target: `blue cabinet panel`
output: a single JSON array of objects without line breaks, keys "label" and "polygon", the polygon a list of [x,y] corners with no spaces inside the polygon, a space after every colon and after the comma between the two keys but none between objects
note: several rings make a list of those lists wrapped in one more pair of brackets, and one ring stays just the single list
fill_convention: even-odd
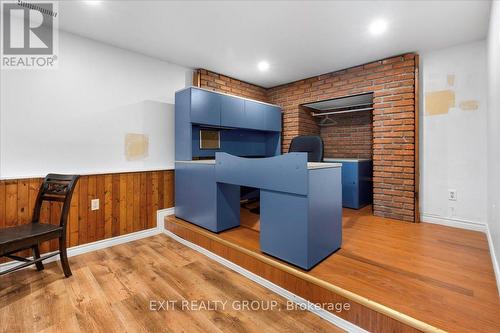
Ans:
[{"label": "blue cabinet panel", "polygon": [[242,158],[225,153],[216,153],[216,181],[224,183],[233,184],[301,195],[306,195],[308,190],[308,184],[306,176],[308,171],[305,167],[307,164],[307,153],[300,152],[266,158]]},{"label": "blue cabinet panel", "polygon": [[266,130],[265,110],[262,103],[252,102],[254,101],[245,100],[245,120],[244,127],[247,128],[261,130]]},{"label": "blue cabinet panel", "polygon": [[222,99],[222,95],[218,94],[208,91],[197,89],[191,89],[191,122],[194,123],[199,124],[216,126],[220,126],[221,121],[220,120]]},{"label": "blue cabinet panel", "polygon": [[245,101],[242,99],[230,96],[221,95],[221,101],[222,99],[221,108],[221,126],[226,127],[234,127],[245,128]]},{"label": "blue cabinet panel", "polygon": [[281,131],[281,109],[278,107],[270,105],[263,104],[262,107],[264,108],[265,116],[265,126],[266,130],[271,131]]},{"label": "blue cabinet panel", "polygon": [[214,232],[219,232],[239,225],[239,198],[240,190],[239,186],[227,184],[217,184],[215,181],[215,165],[200,164],[194,163],[177,162],[175,165],[175,200],[176,206],[175,215],[178,217]]},{"label": "blue cabinet panel", "polygon": [[[253,157],[274,156],[276,151],[276,143],[271,141],[271,132],[265,133],[253,130],[249,130],[236,128],[232,129],[221,129],[219,133],[221,142],[220,149],[200,149],[199,145],[200,139],[200,126],[196,125],[192,125],[192,157],[215,157],[215,152],[226,152],[233,155],[240,156]],[[278,140],[279,134],[278,132],[277,135],[274,135],[275,141]],[[268,151],[272,153],[268,155]]]},{"label": "blue cabinet panel", "polygon": [[341,188],[341,168],[327,168],[323,169],[309,170],[309,216],[308,233],[309,237],[308,248],[308,268],[310,268],[341,247],[342,239],[342,193],[339,189]]},{"label": "blue cabinet panel", "polygon": [[176,216],[202,227],[216,232],[217,225],[216,202],[215,165],[199,165],[191,163],[176,163],[175,168],[175,190]]},{"label": "blue cabinet panel", "polygon": [[175,160],[192,160],[192,155],[191,141],[192,135],[192,127],[190,121],[190,111],[191,93],[189,89],[187,89],[176,92],[175,97]]},{"label": "blue cabinet panel", "polygon": [[358,187],[359,189],[358,168],[358,163],[352,162],[342,162],[342,186],[343,206],[350,208],[358,208],[359,204],[359,199],[358,201],[359,194]]},{"label": "blue cabinet panel", "polygon": [[245,100],[245,120],[244,127],[253,129],[269,131],[281,131],[281,109],[275,106],[251,101]]},{"label": "blue cabinet panel", "polygon": [[260,218],[261,222],[260,227],[260,247],[261,251],[284,260],[300,267],[308,269],[308,225],[309,221],[308,212],[309,201],[307,196],[293,194],[266,190],[260,190]]}]

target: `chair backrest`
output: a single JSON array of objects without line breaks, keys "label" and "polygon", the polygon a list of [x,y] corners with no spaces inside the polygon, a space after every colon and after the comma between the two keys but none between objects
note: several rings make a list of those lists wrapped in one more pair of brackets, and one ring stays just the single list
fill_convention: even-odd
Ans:
[{"label": "chair backrest", "polygon": [[323,146],[323,140],[318,136],[298,136],[293,138],[290,144],[289,152],[308,152],[308,162],[322,162],[323,160],[324,147]]},{"label": "chair backrest", "polygon": [[74,175],[48,174],[42,183],[36,200],[32,221],[34,222],[38,222],[40,218],[41,207],[44,201],[54,201],[63,203],[60,220],[60,226],[64,228],[66,227],[67,221],[72,195],[77,182],[80,176]]}]

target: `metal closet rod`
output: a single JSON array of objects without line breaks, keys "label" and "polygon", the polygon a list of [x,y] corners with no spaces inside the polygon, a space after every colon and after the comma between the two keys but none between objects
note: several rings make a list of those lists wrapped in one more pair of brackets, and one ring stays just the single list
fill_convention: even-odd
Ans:
[{"label": "metal closet rod", "polygon": [[337,114],[346,113],[356,112],[373,110],[373,107],[369,107],[371,108],[366,108],[356,109],[341,111],[335,111],[331,112],[317,113],[313,112],[312,115],[313,116],[315,117],[320,116],[324,116]]}]

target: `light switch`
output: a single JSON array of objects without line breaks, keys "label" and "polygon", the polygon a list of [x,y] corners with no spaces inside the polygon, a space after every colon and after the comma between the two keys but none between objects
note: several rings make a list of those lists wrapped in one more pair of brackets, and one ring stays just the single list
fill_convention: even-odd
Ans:
[{"label": "light switch", "polygon": [[94,199],[92,200],[91,201],[91,209],[92,211],[97,210],[99,210],[99,199]]}]

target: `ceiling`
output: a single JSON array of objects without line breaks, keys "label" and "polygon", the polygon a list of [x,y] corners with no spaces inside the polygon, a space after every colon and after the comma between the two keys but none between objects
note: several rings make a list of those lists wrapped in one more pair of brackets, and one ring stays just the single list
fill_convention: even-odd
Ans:
[{"label": "ceiling", "polygon": [[[123,1],[103,1],[97,5],[90,5],[84,1],[60,1],[59,6],[59,25],[61,29],[83,36],[191,68],[204,68],[265,87],[269,87],[365,63],[405,52],[430,50],[486,38],[491,1],[472,0],[468,1],[291,1]],[[388,20],[388,28],[385,34],[373,37],[369,32],[369,24],[376,19]],[[257,63],[263,60],[270,62],[270,69],[263,73],[257,69]]]}]

